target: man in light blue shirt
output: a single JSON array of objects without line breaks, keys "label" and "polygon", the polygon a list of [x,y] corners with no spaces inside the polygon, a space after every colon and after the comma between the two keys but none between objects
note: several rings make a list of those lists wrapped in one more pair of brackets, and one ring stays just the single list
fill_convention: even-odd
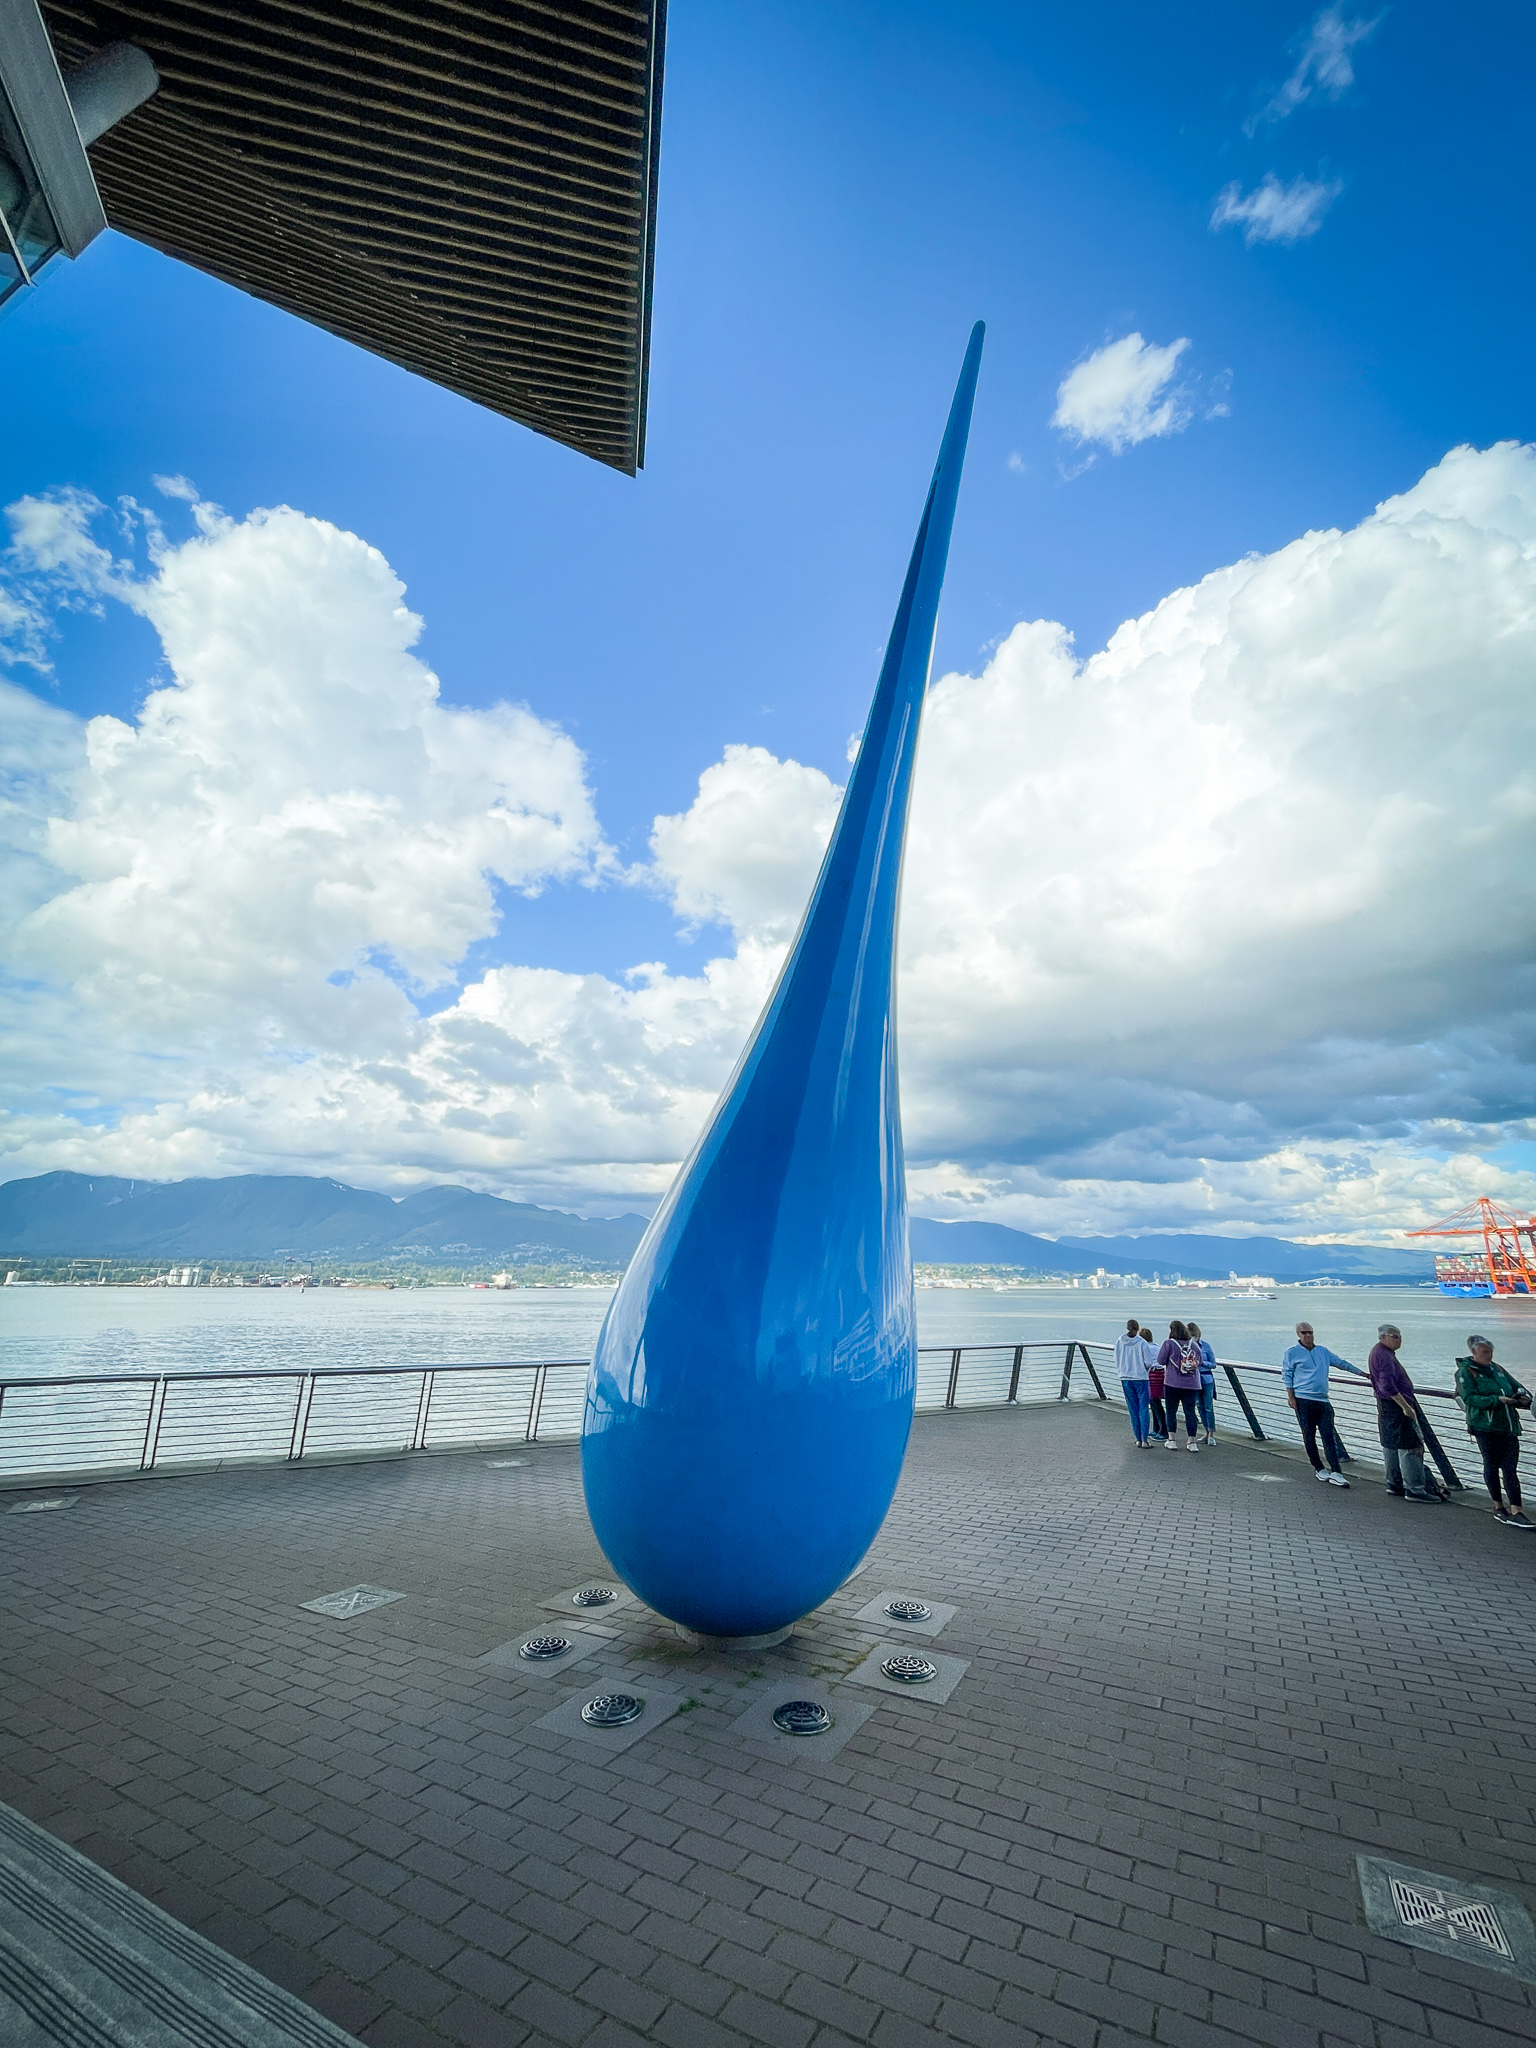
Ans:
[{"label": "man in light blue shirt", "polygon": [[[1300,1322],[1295,1326],[1297,1342],[1285,1352],[1280,1370],[1289,1405],[1298,1418],[1307,1455],[1319,1481],[1347,1489],[1349,1483],[1340,1470],[1342,1451],[1334,1426],[1334,1411],[1328,1397],[1329,1369],[1334,1366],[1353,1372],[1357,1370],[1346,1360],[1317,1343],[1310,1323]],[[1324,1456],[1319,1455],[1317,1440],[1320,1432]]]}]

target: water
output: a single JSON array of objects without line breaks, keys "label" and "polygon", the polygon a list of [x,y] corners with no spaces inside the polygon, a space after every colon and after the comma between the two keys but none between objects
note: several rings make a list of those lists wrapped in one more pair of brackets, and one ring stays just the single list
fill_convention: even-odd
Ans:
[{"label": "water", "polygon": [[[589,1358],[612,1292],[601,1288],[344,1290],[0,1287],[0,1380],[140,1373],[387,1366]],[[1404,1327],[1403,1360],[1420,1385],[1449,1387],[1455,1358],[1474,1329],[1494,1338],[1501,1362],[1529,1384],[1536,1376],[1536,1303],[1457,1300],[1412,1287],[1280,1290],[1276,1302],[1241,1302],[1171,1289],[1103,1292],[1058,1287],[1001,1290],[919,1289],[917,1299],[919,1342],[927,1347],[1074,1339],[1111,1344],[1133,1311],[1162,1338],[1172,1317],[1194,1315],[1220,1357],[1275,1366],[1299,1317],[1313,1321],[1320,1342],[1363,1367],[1379,1322],[1392,1319]]]}]

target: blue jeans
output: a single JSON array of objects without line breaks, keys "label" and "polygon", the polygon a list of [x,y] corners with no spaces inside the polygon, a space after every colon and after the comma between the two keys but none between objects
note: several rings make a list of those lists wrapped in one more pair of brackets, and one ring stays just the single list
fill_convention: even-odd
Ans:
[{"label": "blue jeans", "polygon": [[[1334,1411],[1329,1401],[1296,1396],[1296,1414],[1302,1432],[1304,1447],[1314,1470],[1323,1471],[1325,1458],[1327,1469],[1337,1473],[1340,1467],[1342,1452],[1334,1427]],[[1321,1433],[1323,1454],[1319,1456],[1316,1439]]]},{"label": "blue jeans", "polygon": [[1216,1425],[1215,1420],[1215,1388],[1213,1379],[1203,1379],[1197,1400],[1202,1424],[1207,1433],[1214,1433]]},{"label": "blue jeans", "polygon": [[1146,1443],[1151,1438],[1151,1410],[1149,1386],[1146,1380],[1122,1380],[1122,1387],[1134,1434],[1138,1443]]}]

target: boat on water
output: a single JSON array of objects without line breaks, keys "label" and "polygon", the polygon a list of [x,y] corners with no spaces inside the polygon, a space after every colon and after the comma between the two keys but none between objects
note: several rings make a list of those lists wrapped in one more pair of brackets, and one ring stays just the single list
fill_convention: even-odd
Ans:
[{"label": "boat on water", "polygon": [[1231,1301],[1248,1302],[1273,1302],[1278,1300],[1278,1293],[1260,1291],[1251,1288],[1227,1293],[1226,1298]]}]

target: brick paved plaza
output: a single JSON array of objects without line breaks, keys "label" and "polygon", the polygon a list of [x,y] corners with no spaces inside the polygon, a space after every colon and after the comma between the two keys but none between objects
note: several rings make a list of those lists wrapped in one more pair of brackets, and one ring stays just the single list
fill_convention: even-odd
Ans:
[{"label": "brick paved plaza", "polygon": [[[898,1499],[869,1564],[790,1644],[752,1659],[689,1653],[641,1607],[605,1617],[614,1648],[553,1675],[483,1666],[476,1659],[550,1617],[538,1603],[603,1568],[583,1510],[575,1448],[547,1445],[498,1470],[485,1455],[177,1478],[85,1488],[70,1510],[0,1516],[0,1796],[370,2043],[834,2047],[843,2042],[1205,2047],[1443,2042],[1469,2048],[1536,2039],[1536,1986],[1376,1936],[1363,1924],[1354,1858],[1362,1851],[1504,1889],[1536,1907],[1536,1550],[1479,1511],[1389,1502],[1368,1472],[1347,1492],[1317,1486],[1300,1460],[1230,1437],[1210,1456],[1133,1451],[1123,1415],[1079,1407],[920,1417]],[[927,1649],[970,1660],[946,1704],[845,1686],[833,1696],[875,1708],[834,1758],[752,1745],[732,1725],[779,1678],[840,1680],[883,1636],[854,1615],[887,1587],[958,1609]],[[620,1754],[535,1726],[558,1703],[614,1678],[684,1693],[686,1708]],[[363,1581],[407,1596],[348,1621],[304,1611],[299,1603]]]}]

